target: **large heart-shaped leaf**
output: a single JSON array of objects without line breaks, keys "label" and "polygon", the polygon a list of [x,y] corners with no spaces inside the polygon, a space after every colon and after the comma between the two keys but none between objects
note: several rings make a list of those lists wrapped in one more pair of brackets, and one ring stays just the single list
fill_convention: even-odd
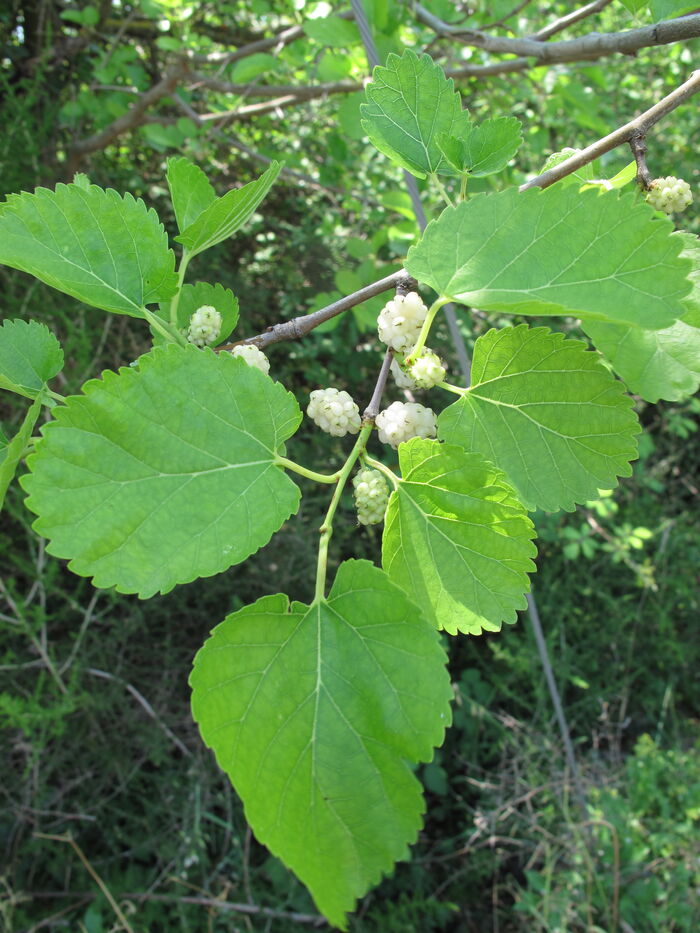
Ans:
[{"label": "large heart-shaped leaf", "polygon": [[408,845],[416,840],[424,807],[420,784],[413,772],[414,763],[430,760],[449,723],[451,689],[437,632],[385,573],[367,562],[351,560],[341,564],[329,596],[310,605],[289,602],[285,595],[268,596],[224,619],[197,655],[190,681],[193,689],[192,708],[202,734],[244,802],[246,817],[258,838],[302,879],[329,921],[345,931],[345,912],[400,859],[408,856]]},{"label": "large heart-shaped leaf", "polygon": [[108,372],[84,386],[84,395],[71,397],[54,411],[56,420],[43,428],[43,438],[28,461],[31,471],[21,482],[28,493],[27,506],[39,516],[33,527],[50,540],[49,553],[71,559],[70,568],[79,574],[94,577],[94,584],[146,597],[172,589],[177,584],[216,574],[239,562],[261,547],[298,507],[299,490],[276,463],[285,441],[294,433],[302,416],[295,399],[284,388],[239,358],[170,344],[139,359],[139,368]]},{"label": "large heart-shaped leaf", "polygon": [[527,573],[535,571],[534,527],[503,474],[479,454],[430,440],[416,438],[398,447],[402,479],[390,498],[383,537],[383,565],[391,578],[423,609],[435,625],[453,634],[500,630],[502,622],[515,622],[517,610],[526,608],[525,593],[530,589]]},{"label": "large heart-shaped leaf", "polygon": [[12,320],[4,322],[0,328],[0,387],[34,399],[46,383],[63,368],[63,352],[58,341],[45,325],[35,321]]},{"label": "large heart-shaped leaf", "polygon": [[490,311],[540,315],[570,315],[660,329],[671,325],[686,312],[681,300],[689,291],[690,260],[679,257],[682,246],[680,239],[672,236],[672,223],[655,217],[655,212],[631,193],[579,191],[573,186],[554,186],[543,191],[531,189],[521,193],[514,189],[477,195],[456,207],[446,209],[438,219],[429,224],[420,242],[409,250],[406,266],[408,273],[450,299]]},{"label": "large heart-shaped leaf", "polygon": [[10,195],[0,211],[0,263],[28,272],[41,281],[87,304],[105,310],[141,318],[143,306],[170,298],[178,288],[174,254],[168,247],[167,236],[155,212],[128,194],[121,196],[114,190],[79,184],[59,184],[54,191],[39,187],[33,194]]},{"label": "large heart-shaped leaf", "polygon": [[623,387],[601,363],[598,355],[588,350],[584,343],[547,330],[522,326],[489,331],[475,343],[471,386],[459,400],[444,410],[438,418],[438,437],[482,454],[504,471],[523,503],[530,508],[573,510],[575,504],[595,497],[598,488],[611,488],[617,484],[617,476],[631,475],[630,461],[638,456],[634,437],[640,430],[631,399],[624,394]]},{"label": "large heart-shaped leaf", "polygon": [[281,167],[279,163],[273,161],[268,169],[258,179],[245,185],[239,189],[233,189],[207,206],[189,226],[175,239],[183,245],[192,257],[229,237],[244,225],[262,201],[277,178]]},{"label": "large heart-shaped leaf", "polygon": [[400,57],[394,54],[388,56],[386,67],[375,67],[372,81],[366,88],[367,103],[361,106],[362,124],[371,142],[383,153],[418,177],[440,171],[442,167],[449,167],[437,143],[438,134],[451,134],[457,124],[467,117],[461,111],[460,95],[454,88],[453,79],[447,79],[441,67],[427,54],[419,56],[408,48]]}]

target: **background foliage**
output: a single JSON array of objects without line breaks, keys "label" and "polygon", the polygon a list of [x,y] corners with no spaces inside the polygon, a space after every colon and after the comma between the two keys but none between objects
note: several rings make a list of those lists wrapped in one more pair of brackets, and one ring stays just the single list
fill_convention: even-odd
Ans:
[{"label": "background foliage", "polygon": [[[647,431],[633,478],[568,515],[534,514],[540,540],[536,593],[589,801],[588,819],[577,810],[527,618],[501,633],[450,641],[456,722],[435,760],[418,771],[428,794],[428,820],[411,860],[365,899],[351,928],[358,931],[543,930],[692,931],[698,926],[700,786],[696,627],[700,556],[696,528],[699,404],[694,401],[636,405]],[[45,554],[14,489],[0,530],[2,625],[0,713],[3,727],[0,914],[7,929],[122,930],[109,903],[68,842],[44,837],[71,834],[137,930],[299,930],[310,925],[302,918],[224,911],[212,898],[309,916],[314,910],[303,887],[251,837],[226,779],[203,748],[190,717],[186,672],[212,621],[267,593],[287,591],[302,601],[312,598],[315,534],[326,493],[307,484],[300,513],[245,567],[145,602],[92,588]],[[200,164],[218,190],[248,182],[272,159],[285,160],[282,178],[243,231],[192,262],[238,296],[244,336],[332,300],[398,268],[417,229],[398,171],[367,144],[359,120],[360,89],[271,105],[272,97],[196,88],[163,97],[145,122],[82,155],[75,143],[100,133],[167,75],[182,50],[206,56],[300,25],[299,39],[222,65],[216,78],[232,85],[259,87],[360,82],[368,70],[354,22],[332,16],[327,5],[257,1],[196,5],[173,2],[74,4],[13,0],[0,12],[1,176],[3,194],[67,180],[80,167],[97,183],[145,196],[176,234],[163,176],[164,158],[180,151]],[[645,109],[686,78],[699,47],[695,40],[592,63],[564,64],[457,82],[474,118],[515,115],[523,121],[525,141],[516,165],[472,183],[474,190],[521,182],[558,148],[585,145]],[[67,393],[105,368],[116,368],[145,350],[149,336],[142,322],[98,313],[4,267],[0,272],[3,317],[41,319],[59,338],[67,356],[61,391]],[[270,353],[276,376],[302,400],[320,384],[348,388],[358,400],[369,398],[377,359],[373,322],[384,300],[374,299],[296,344],[276,345]],[[381,59],[409,44],[428,49],[443,65],[478,64],[487,57],[416,26],[409,4],[375,0],[368,6]],[[567,3],[530,3],[508,17],[515,3],[463,5],[434,1],[429,9],[444,19],[469,22],[504,36],[530,34],[570,10]],[[697,191],[698,120],[691,104],[660,124],[648,142],[652,174],[684,176]],[[651,20],[644,9],[634,19],[628,4],[609,3],[561,37],[632,28]],[[377,551],[378,532],[355,529],[350,507],[335,534],[332,561]],[[301,425],[309,462],[339,462],[339,442]],[[468,347],[498,318],[477,314],[460,322]],[[628,151],[605,157],[600,173],[610,177],[630,160]],[[3,397],[2,426],[11,435],[22,413]],[[697,233],[699,212],[695,206],[682,218],[684,227]],[[446,331],[438,350],[456,365]],[[205,103],[214,119],[192,118]]]}]

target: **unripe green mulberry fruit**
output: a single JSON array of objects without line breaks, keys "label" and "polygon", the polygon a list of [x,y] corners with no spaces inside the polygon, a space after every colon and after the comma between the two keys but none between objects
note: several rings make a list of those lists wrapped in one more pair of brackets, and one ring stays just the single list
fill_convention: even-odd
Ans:
[{"label": "unripe green mulberry fruit", "polygon": [[379,471],[368,468],[362,468],[353,479],[355,503],[359,522],[364,525],[375,524],[383,521],[389,497],[389,493],[386,481]]},{"label": "unripe green mulberry fruit", "polygon": [[651,183],[651,188],[647,194],[646,199],[651,206],[668,214],[682,211],[691,203],[693,199],[690,187],[684,180],[671,176],[654,179]]},{"label": "unripe green mulberry fruit", "polygon": [[270,363],[268,358],[259,348],[252,344],[243,344],[233,348],[231,352],[232,356],[244,359],[246,363],[260,370],[265,374],[269,374],[270,367]]},{"label": "unripe green mulberry fruit", "polygon": [[311,391],[307,414],[321,429],[332,435],[341,437],[347,434],[357,434],[361,426],[361,420],[358,407],[347,392],[332,388]]},{"label": "unripe green mulberry fruit", "polygon": [[199,347],[209,346],[215,344],[220,334],[222,322],[222,316],[214,307],[205,305],[200,307],[192,314],[186,336],[188,341]]}]

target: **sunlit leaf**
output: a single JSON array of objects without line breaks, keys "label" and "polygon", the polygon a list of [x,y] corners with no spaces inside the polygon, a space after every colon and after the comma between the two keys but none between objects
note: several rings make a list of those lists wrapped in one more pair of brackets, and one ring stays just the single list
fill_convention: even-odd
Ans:
[{"label": "sunlit leaf", "polygon": [[9,320],[0,325],[0,388],[6,389],[30,398],[35,398],[46,383],[63,368],[63,352],[58,341],[45,325],[35,321]]},{"label": "sunlit leaf", "polygon": [[56,420],[45,426],[35,454],[28,458],[31,473],[23,478],[27,506],[39,516],[33,527],[50,540],[48,552],[69,559],[73,572],[94,578],[94,584],[147,597],[201,577],[214,575],[241,561],[263,545],[298,507],[299,489],[275,462],[302,417],[294,397],[263,373],[230,355],[171,344],[140,358],[138,368],[126,368],[87,383],[82,394],[53,409]]},{"label": "sunlit leaf", "polygon": [[489,331],[475,342],[471,387],[463,397],[442,412],[438,420],[438,436],[448,442],[482,454],[504,471],[522,502],[529,508],[573,510],[575,504],[595,497],[599,488],[609,489],[617,485],[617,477],[631,475],[630,461],[638,456],[634,437],[640,430],[631,399],[624,394],[623,387],[581,341],[568,339],[547,329],[522,326]]},{"label": "sunlit leaf", "polygon": [[194,222],[206,208],[216,201],[216,194],[204,172],[196,165],[183,157],[168,158],[166,177],[169,187],[179,231],[182,232]]},{"label": "sunlit leaf", "polygon": [[390,498],[383,537],[383,565],[392,580],[402,587],[416,604],[422,606],[433,623],[453,634],[460,632],[471,634],[500,630],[502,622],[515,622],[517,610],[526,608],[525,594],[529,589],[528,573],[535,571],[534,527],[503,473],[478,454],[431,440],[416,438],[398,447],[402,479]]},{"label": "sunlit leaf", "polygon": [[329,596],[308,606],[279,595],[265,597],[224,619],[197,654],[190,680],[193,689],[192,708],[202,734],[243,801],[246,817],[258,839],[291,868],[310,890],[318,906],[334,926],[346,930],[345,913],[400,859],[405,858],[420,829],[424,805],[420,784],[413,772],[414,763],[430,760],[450,721],[451,688],[437,632],[386,574],[368,562],[351,560],[341,564]]}]

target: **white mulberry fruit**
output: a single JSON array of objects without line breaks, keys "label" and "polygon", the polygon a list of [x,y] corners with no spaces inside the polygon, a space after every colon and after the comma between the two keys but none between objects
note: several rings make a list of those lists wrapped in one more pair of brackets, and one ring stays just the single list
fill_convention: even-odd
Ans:
[{"label": "white mulberry fruit", "polygon": [[357,434],[362,426],[358,407],[347,392],[332,388],[311,391],[307,414],[321,429],[335,436],[341,437],[347,434]]},{"label": "white mulberry fruit", "polygon": [[399,388],[404,389],[414,390],[418,388],[416,381],[407,373],[403,371],[398,361],[394,358],[391,363],[390,370],[394,379],[395,383]]},{"label": "white mulberry fruit", "polygon": [[437,355],[431,350],[425,348],[409,368],[409,372],[417,387],[423,389],[429,389],[444,380],[446,373],[446,369]]},{"label": "white mulberry fruit", "polygon": [[397,295],[387,303],[378,316],[378,331],[380,340],[393,349],[402,353],[410,353],[417,341],[428,310],[418,293],[410,292],[405,295]]},{"label": "white mulberry fruit", "polygon": [[399,444],[416,436],[424,438],[436,436],[437,428],[436,416],[432,410],[417,403],[407,403],[396,401],[378,415],[375,422],[381,442],[390,444],[393,448],[397,448]]},{"label": "white mulberry fruit", "polygon": [[388,501],[389,493],[386,481],[379,471],[368,468],[362,468],[353,479],[355,502],[359,523],[366,525],[379,523],[383,521]]},{"label": "white mulberry fruit", "polygon": [[651,188],[647,194],[647,201],[654,208],[669,214],[682,211],[692,202],[693,198],[689,184],[685,181],[672,176],[654,179],[651,183]]},{"label": "white mulberry fruit", "polygon": [[231,355],[235,357],[239,357],[245,360],[245,362],[266,374],[269,374],[270,367],[270,363],[268,358],[259,348],[252,344],[244,344],[234,347],[231,351]]},{"label": "white mulberry fruit", "polygon": [[187,340],[199,347],[209,346],[217,342],[221,329],[222,316],[214,307],[205,305],[200,307],[192,314],[187,331]]}]

